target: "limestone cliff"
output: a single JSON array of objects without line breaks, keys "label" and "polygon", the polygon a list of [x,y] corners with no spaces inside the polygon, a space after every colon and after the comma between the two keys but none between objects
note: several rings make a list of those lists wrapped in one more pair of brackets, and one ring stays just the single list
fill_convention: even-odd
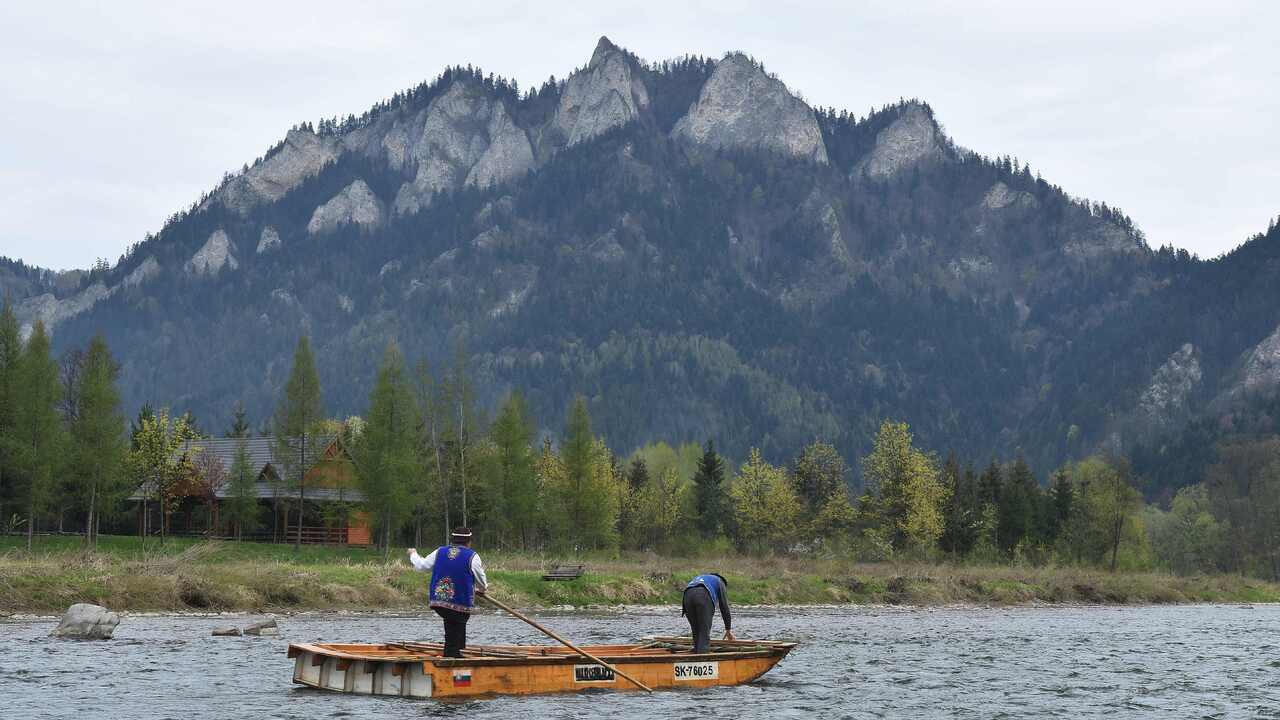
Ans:
[{"label": "limestone cliff", "polygon": [[329,231],[346,224],[356,224],[365,229],[371,229],[380,225],[384,217],[384,208],[382,203],[363,180],[357,179],[328,201],[315,209],[307,226],[308,233],[313,235]]},{"label": "limestone cliff", "polygon": [[1168,428],[1184,419],[1190,408],[1190,400],[1193,392],[1201,382],[1202,372],[1198,352],[1193,344],[1185,343],[1176,351],[1153,373],[1151,381],[1140,397],[1138,409],[1140,418],[1148,430],[1160,430]]},{"label": "limestone cliff", "polygon": [[790,92],[781,81],[768,75],[745,55],[733,52],[720,61],[687,114],[678,121],[672,131],[672,137],[696,146],[763,149],[824,164],[828,163],[828,156],[813,110]]},{"label": "limestone cliff", "polygon": [[412,180],[403,184],[396,196],[393,207],[397,214],[416,211],[425,205],[434,193],[468,184],[482,187],[516,177],[534,166],[532,147],[525,132],[513,122],[503,102],[475,84],[455,82],[407,127],[403,139],[393,133],[387,136],[394,139],[387,151],[393,159],[403,154],[403,163],[416,165],[416,173]]},{"label": "limestone cliff", "polygon": [[943,138],[930,112],[922,104],[914,103],[907,106],[897,119],[877,135],[874,147],[866,158],[860,162],[855,171],[871,178],[883,180],[893,177],[904,170],[926,162],[940,160],[944,157]]},{"label": "limestone cliff", "polygon": [[258,244],[256,250],[256,254],[261,254],[278,248],[281,244],[281,238],[273,226],[266,226],[261,231]]},{"label": "limestone cliff", "polygon": [[553,142],[573,145],[593,137],[608,129],[628,123],[637,117],[649,104],[648,92],[631,58],[607,39],[602,36],[587,67],[571,76],[566,84],[552,123],[555,133]]},{"label": "limestone cliff", "polygon": [[184,270],[190,275],[200,276],[207,275],[216,275],[225,267],[231,270],[237,269],[239,264],[234,255],[230,238],[224,230],[220,229],[210,235],[206,242],[187,262],[184,266]]},{"label": "limestone cliff", "polygon": [[1280,326],[1275,331],[1256,346],[1249,352],[1243,368],[1240,386],[1248,392],[1268,391],[1280,386]]},{"label": "limestone cliff", "polygon": [[211,197],[209,202],[217,201],[242,214],[259,204],[278,200],[303,181],[319,172],[326,164],[336,159],[342,151],[336,138],[320,136],[308,130],[294,129],[288,133],[282,145],[265,159],[232,179]]}]

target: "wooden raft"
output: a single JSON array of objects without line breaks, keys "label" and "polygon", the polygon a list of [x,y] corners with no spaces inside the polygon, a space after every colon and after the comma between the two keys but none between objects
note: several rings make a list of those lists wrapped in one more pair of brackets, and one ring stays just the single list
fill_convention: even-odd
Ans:
[{"label": "wooden raft", "polygon": [[[289,645],[288,656],[295,660],[293,682],[321,689],[348,693],[422,698],[509,694],[519,695],[578,691],[591,688],[632,692],[636,687],[607,669],[561,646],[493,645],[469,646],[463,658],[442,658],[441,644],[403,641],[377,644],[297,643]],[[796,643],[761,640],[713,641],[708,653],[693,654],[690,638],[654,637],[641,644],[582,646],[585,650],[656,689],[745,684],[758,678],[779,662],[795,647]]]}]

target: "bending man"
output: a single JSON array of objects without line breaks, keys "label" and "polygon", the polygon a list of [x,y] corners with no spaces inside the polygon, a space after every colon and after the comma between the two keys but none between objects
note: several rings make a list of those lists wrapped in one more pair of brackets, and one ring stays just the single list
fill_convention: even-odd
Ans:
[{"label": "bending man", "polygon": [[687,617],[694,641],[694,653],[704,653],[708,651],[710,643],[710,633],[716,605],[719,607],[725,628],[724,638],[728,640],[735,639],[731,631],[731,615],[727,595],[727,583],[721,574],[713,573],[699,575],[693,578],[684,589],[682,604],[682,614]]},{"label": "bending man", "polygon": [[466,625],[474,606],[474,594],[487,590],[487,580],[480,557],[470,546],[472,534],[469,528],[461,527],[452,531],[449,545],[442,546],[424,558],[418,555],[416,548],[408,549],[409,560],[417,571],[432,571],[428,604],[443,620],[445,638],[443,656],[461,658],[466,644]]}]

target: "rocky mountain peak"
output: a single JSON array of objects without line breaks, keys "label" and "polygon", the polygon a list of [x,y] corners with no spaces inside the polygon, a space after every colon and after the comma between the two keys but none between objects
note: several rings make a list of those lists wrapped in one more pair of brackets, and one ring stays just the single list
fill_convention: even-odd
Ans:
[{"label": "rocky mountain peak", "polygon": [[243,173],[234,177],[210,198],[208,202],[218,201],[242,215],[258,204],[277,201],[307,178],[316,174],[328,163],[336,159],[343,149],[335,138],[320,136],[309,130],[294,128],[288,132],[284,141],[278,149]]},{"label": "rocky mountain peak", "polygon": [[404,162],[417,164],[416,176],[400,188],[394,203],[396,213],[414,212],[427,204],[434,193],[467,185],[482,187],[509,179],[527,171],[535,165],[532,147],[525,132],[513,122],[504,103],[474,83],[456,81],[402,132]]},{"label": "rocky mountain peak", "polygon": [[602,35],[599,39],[595,48],[590,62],[589,67],[600,65],[609,54],[621,52],[620,48],[610,41],[608,37]]},{"label": "rocky mountain peak", "polygon": [[649,93],[632,59],[605,37],[601,37],[587,67],[571,76],[566,84],[552,124],[553,130],[552,142],[561,141],[566,145],[573,145],[593,137],[607,130],[630,122],[649,106]]},{"label": "rocky mountain peak", "polygon": [[827,151],[813,110],[790,92],[781,81],[767,74],[746,55],[731,52],[718,63],[689,112],[677,122],[672,131],[673,137],[691,144],[716,148],[746,148],[763,149],[823,164],[828,162]]},{"label": "rocky mountain peak", "polygon": [[931,112],[924,104],[914,102],[907,105],[896,120],[878,134],[872,151],[859,165],[857,170],[869,177],[877,179],[888,179],[905,170],[926,162],[944,159],[943,137]]}]

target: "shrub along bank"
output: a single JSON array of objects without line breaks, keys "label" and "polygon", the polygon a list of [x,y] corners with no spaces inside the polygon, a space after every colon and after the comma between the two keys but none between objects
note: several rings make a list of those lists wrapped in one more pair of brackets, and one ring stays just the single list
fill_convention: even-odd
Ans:
[{"label": "shrub along bank", "polygon": [[[1280,585],[1234,575],[1179,577],[1155,573],[1111,573],[1094,569],[912,564],[862,564],[834,559],[757,558],[737,557],[697,560],[640,556],[586,561],[589,572],[577,580],[548,582],[540,578],[551,559],[533,556],[483,553],[496,598],[525,607],[644,605],[677,604],[686,579],[701,571],[716,570],[728,576],[732,601],[739,605],[856,603],[918,605],[967,604],[1085,603],[1280,602]],[[58,613],[74,602],[92,602],[120,611],[349,611],[410,609],[425,606],[426,577],[414,571],[398,556],[386,562],[376,552],[352,548],[304,548],[296,557],[288,546],[168,540],[164,547],[142,547],[135,538],[103,538],[97,553],[84,554],[73,539],[46,539],[29,554],[0,538],[0,613]]]}]

